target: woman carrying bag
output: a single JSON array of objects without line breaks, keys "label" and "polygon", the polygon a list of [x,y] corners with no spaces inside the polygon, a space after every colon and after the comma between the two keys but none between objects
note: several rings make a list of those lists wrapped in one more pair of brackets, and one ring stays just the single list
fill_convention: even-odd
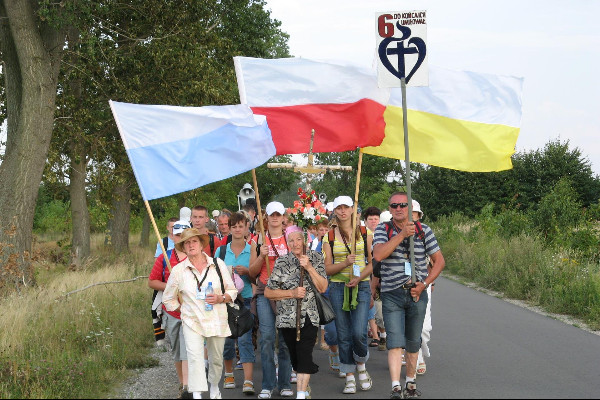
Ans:
[{"label": "woman carrying bag", "polygon": [[[221,378],[223,366],[223,353],[225,338],[231,335],[228,320],[228,312],[226,303],[231,302],[236,298],[238,293],[226,266],[221,260],[209,257],[202,249],[208,245],[209,240],[208,235],[202,235],[196,228],[185,229],[176,248],[186,253],[188,258],[173,268],[163,294],[163,303],[168,311],[180,310],[188,357],[188,391],[193,393],[193,398],[200,399],[201,393],[208,390],[204,359],[204,349],[205,341],[208,352],[209,364],[210,399],[221,399],[221,394],[218,385]],[[214,291],[214,294],[206,294],[206,290],[210,283]],[[221,278],[225,291],[221,289]],[[220,268],[220,277],[216,268]]]},{"label": "woman carrying bag", "polygon": [[[318,367],[313,361],[312,354],[320,323],[316,299],[313,287],[321,293],[325,292],[327,285],[324,262],[322,255],[311,250],[306,251],[306,246],[302,229],[296,226],[291,226],[286,229],[286,238],[290,251],[287,255],[278,258],[265,290],[265,297],[276,301],[278,313],[276,319],[276,325],[282,334],[289,350],[292,366],[297,373],[297,399],[311,398],[308,387],[311,374],[318,372]],[[297,340],[297,299],[301,299],[300,340]],[[300,287],[301,269],[304,269],[304,285]]]}]

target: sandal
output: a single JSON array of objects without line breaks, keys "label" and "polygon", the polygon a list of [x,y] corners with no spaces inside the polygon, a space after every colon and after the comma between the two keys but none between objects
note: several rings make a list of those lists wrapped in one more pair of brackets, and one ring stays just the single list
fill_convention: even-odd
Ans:
[{"label": "sandal", "polygon": [[329,355],[329,361],[330,369],[336,372],[339,372],[340,369],[339,362],[336,362],[336,358],[337,360],[339,356],[339,353],[332,353],[330,350]]},{"label": "sandal", "polygon": [[417,369],[416,371],[417,375],[424,375],[426,372],[426,364],[423,362],[418,364]]},{"label": "sandal", "polygon": [[369,347],[378,347],[380,343],[379,339],[374,339],[369,343]]},{"label": "sandal", "polygon": [[356,384],[355,380],[346,380],[345,388],[343,389],[343,393],[346,394],[355,394],[356,392]]},{"label": "sandal", "polygon": [[358,375],[365,374],[367,378],[363,379],[359,379],[360,387],[361,390],[366,391],[371,389],[373,383],[369,373],[365,370],[366,371],[362,371],[358,372]]},{"label": "sandal", "polygon": [[280,396],[283,397],[293,397],[294,395],[293,389],[285,388],[280,391]]},{"label": "sandal", "polygon": [[243,388],[242,392],[247,395],[254,395],[255,391],[253,382],[248,380],[246,380],[245,382],[244,380]]}]

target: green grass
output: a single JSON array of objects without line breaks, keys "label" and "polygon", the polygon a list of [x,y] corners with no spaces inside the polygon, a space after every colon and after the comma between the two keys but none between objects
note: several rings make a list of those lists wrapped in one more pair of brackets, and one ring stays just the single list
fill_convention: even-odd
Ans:
[{"label": "green grass", "polygon": [[462,216],[453,216],[447,218],[443,218],[433,225],[446,261],[446,269],[453,274],[466,278],[485,288],[501,292],[507,297],[526,301],[540,306],[550,312],[571,315],[582,319],[594,330],[600,329],[600,270],[598,262],[593,259],[587,258],[574,249],[549,246],[540,238],[530,233],[522,233],[516,236],[506,237],[496,233],[487,233],[474,222],[465,220]]},{"label": "green grass", "polygon": [[152,327],[149,309],[151,294],[145,279],[127,283],[97,286],[65,298],[61,294],[98,282],[121,280],[148,274],[153,261],[151,249],[141,249],[132,245],[132,253],[123,257],[115,257],[106,250],[96,250],[92,259],[81,271],[68,271],[64,267],[40,262],[37,287],[0,299],[0,320],[4,323],[0,335],[0,398],[86,398],[105,397],[117,382],[121,381],[130,369],[154,365],[156,361],[149,356],[149,350],[153,345]]}]

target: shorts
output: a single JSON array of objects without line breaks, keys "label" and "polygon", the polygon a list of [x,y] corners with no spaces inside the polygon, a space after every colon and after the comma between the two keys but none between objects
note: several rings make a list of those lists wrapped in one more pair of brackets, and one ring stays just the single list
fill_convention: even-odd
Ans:
[{"label": "shorts", "polygon": [[187,354],[185,341],[183,332],[182,321],[170,315],[163,308],[163,320],[166,337],[170,344],[174,361],[178,362],[183,361],[187,361]]},{"label": "shorts", "polygon": [[375,305],[369,309],[368,315],[368,319],[369,321],[375,319],[376,313],[376,309]]},{"label": "shorts", "polygon": [[405,348],[408,353],[417,353],[421,347],[421,336],[428,300],[427,292],[423,291],[417,303],[413,301],[409,290],[401,289],[381,293],[383,317],[385,321],[385,325],[387,334],[386,344],[388,350],[398,348]]}]

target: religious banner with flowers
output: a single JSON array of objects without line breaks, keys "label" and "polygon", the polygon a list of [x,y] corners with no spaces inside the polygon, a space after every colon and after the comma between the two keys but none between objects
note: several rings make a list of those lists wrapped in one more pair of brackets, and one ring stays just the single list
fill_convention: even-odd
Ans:
[{"label": "religious banner with flowers", "polygon": [[311,226],[315,224],[322,219],[327,219],[326,210],[321,201],[319,201],[314,190],[308,192],[301,188],[299,188],[297,192],[299,199],[294,202],[293,208],[288,208],[287,211],[296,225],[306,230]]}]

